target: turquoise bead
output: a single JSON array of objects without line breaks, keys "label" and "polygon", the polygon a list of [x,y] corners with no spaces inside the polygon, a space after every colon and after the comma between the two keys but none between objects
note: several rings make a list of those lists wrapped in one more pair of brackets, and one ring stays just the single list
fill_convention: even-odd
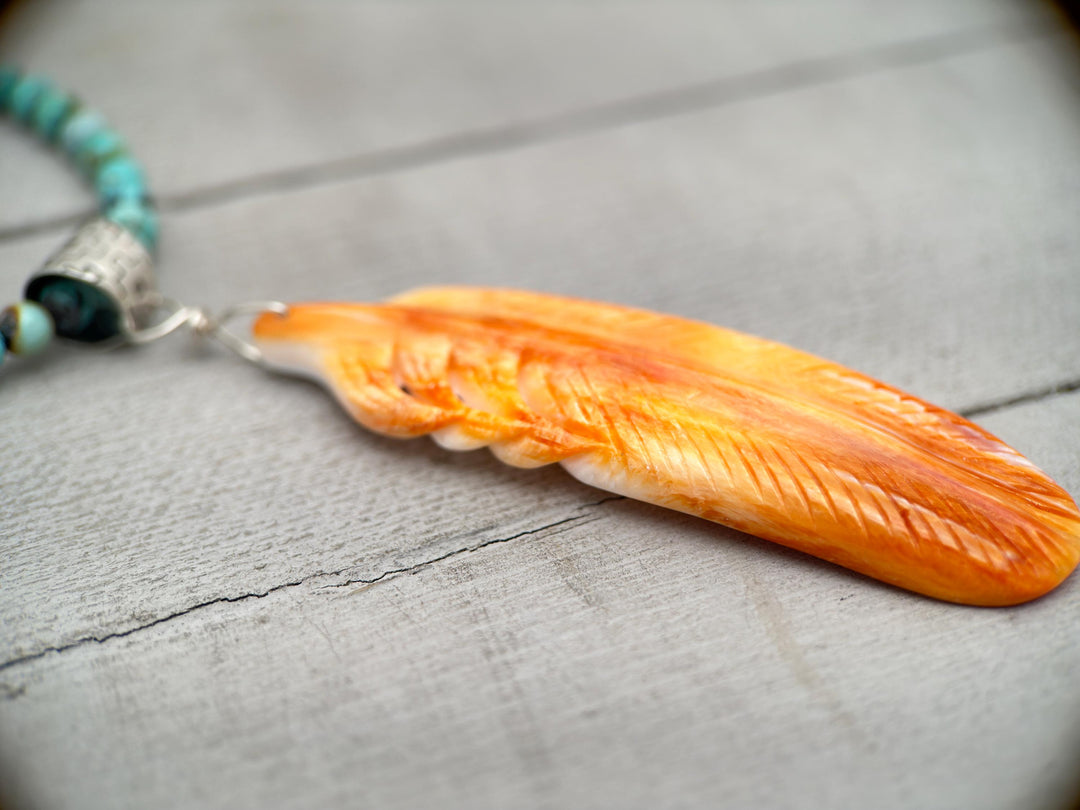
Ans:
[{"label": "turquoise bead", "polygon": [[0,313],[0,335],[7,347],[13,353],[19,355],[32,355],[43,351],[50,343],[54,335],[54,325],[51,315],[41,304],[31,301],[23,301],[15,305],[9,306]]},{"label": "turquoise bead", "polygon": [[12,89],[9,101],[9,109],[14,118],[24,124],[29,124],[38,100],[45,91],[52,89],[51,84],[42,77],[31,75],[22,77]]},{"label": "turquoise bead", "polygon": [[109,208],[121,200],[140,201],[146,197],[147,193],[144,173],[140,165],[130,157],[123,155],[112,159],[101,166],[95,179],[96,189],[104,207]]},{"label": "turquoise bead", "polygon": [[123,227],[135,236],[151,254],[155,252],[159,233],[159,226],[157,214],[151,207],[139,201],[127,200],[122,200],[105,210],[105,218]]},{"label": "turquoise bead", "polygon": [[54,142],[62,124],[71,114],[77,105],[76,100],[64,92],[50,87],[41,93],[32,114],[31,123],[36,132],[48,142]]},{"label": "turquoise bead", "polygon": [[56,334],[62,337],[85,342],[98,342],[113,338],[120,334],[120,315],[116,305],[107,295],[91,284],[74,279],[60,276],[36,277],[28,286],[26,292],[27,298],[38,302],[50,313],[55,326]]},{"label": "turquoise bead", "polygon": [[[151,203],[145,174],[140,164],[129,156],[125,143],[98,112],[83,107],[77,98],[56,88],[44,77],[23,74],[13,66],[0,64],[0,113],[7,112],[18,121],[29,126],[48,142],[60,144],[70,159],[95,186],[104,218],[125,228],[151,252],[155,252],[159,233],[158,216]],[[30,305],[25,314],[26,327],[18,344],[28,352],[48,342],[53,332],[44,326],[52,322],[60,336],[81,335],[80,339],[98,340],[117,333],[119,314],[110,300],[100,300],[101,294],[91,286],[50,277],[50,282],[33,288],[43,297],[28,292],[26,297],[43,302],[52,320]],[[23,309],[8,309],[6,324],[17,324]],[[5,350],[14,351],[9,340]]]},{"label": "turquoise bead", "polygon": [[4,359],[7,352],[4,342],[0,339],[0,363],[2,363]]},{"label": "turquoise bead", "polygon": [[90,176],[95,175],[100,166],[110,160],[123,154],[125,150],[125,146],[119,135],[111,129],[102,129],[89,136],[74,155],[75,162],[84,173]]},{"label": "turquoise bead", "polygon": [[69,156],[74,158],[88,138],[99,132],[108,128],[108,124],[101,114],[92,109],[82,108],[70,117],[63,125],[60,132],[60,143]]},{"label": "turquoise bead", "polygon": [[0,112],[3,112],[7,107],[12,91],[19,80],[21,74],[17,68],[9,65],[0,65]]}]

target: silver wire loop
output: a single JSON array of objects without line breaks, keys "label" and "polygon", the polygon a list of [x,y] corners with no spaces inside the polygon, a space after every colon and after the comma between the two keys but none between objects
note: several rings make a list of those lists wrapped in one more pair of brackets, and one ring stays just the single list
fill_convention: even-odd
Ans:
[{"label": "silver wire loop", "polygon": [[160,339],[186,326],[194,336],[213,338],[245,360],[260,365],[264,362],[262,352],[253,344],[237,335],[225,326],[234,318],[270,312],[285,317],[289,312],[289,306],[281,301],[269,300],[246,302],[228,307],[215,315],[204,308],[184,305],[170,299],[160,299],[160,308],[171,310],[169,314],[157,323],[131,333],[128,337],[129,343],[146,344]]}]

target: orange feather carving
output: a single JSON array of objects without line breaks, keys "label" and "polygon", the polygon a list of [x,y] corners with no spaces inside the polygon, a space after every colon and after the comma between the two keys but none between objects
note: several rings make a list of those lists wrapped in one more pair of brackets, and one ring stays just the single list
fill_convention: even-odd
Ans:
[{"label": "orange feather carving", "polygon": [[288,316],[264,315],[255,324],[255,338],[271,366],[321,379],[360,423],[375,431],[398,438],[429,434],[451,450],[487,446],[507,464],[528,467],[558,462],[584,483],[718,522],[794,548],[904,588],[949,601],[981,605],[1012,605],[1038,597],[1060,584],[1080,561],[1080,512],[1067,493],[1013,449],[969,421],[848,369],[777,343],[709,325],[635,309],[526,292],[465,288],[433,288],[409,292],[380,305],[312,304],[291,306]]}]

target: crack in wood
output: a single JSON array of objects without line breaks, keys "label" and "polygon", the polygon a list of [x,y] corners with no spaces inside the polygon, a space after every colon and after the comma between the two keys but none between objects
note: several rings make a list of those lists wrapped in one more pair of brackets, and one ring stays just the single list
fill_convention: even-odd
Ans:
[{"label": "crack in wood", "polygon": [[[349,566],[335,571],[318,571],[297,579],[282,583],[262,591],[213,598],[174,612],[134,627],[97,636],[84,636],[64,644],[50,646],[0,663],[0,672],[42,658],[51,653],[61,653],[90,644],[102,644],[153,628],[211,606],[263,598],[279,591],[304,585],[314,580],[344,575]],[[624,496],[611,496],[580,505],[575,511],[580,513],[505,537],[497,538],[452,550],[434,558],[401,568],[388,570],[370,578],[353,578],[325,586],[322,590],[339,588],[358,584],[369,586],[402,574],[411,573],[465,553],[478,551],[493,545],[506,543],[523,537],[557,529],[561,531],[572,526],[585,525],[599,519],[588,511],[611,501],[624,500]],[[3,699],[13,699],[22,695],[25,689],[0,693]]]}]

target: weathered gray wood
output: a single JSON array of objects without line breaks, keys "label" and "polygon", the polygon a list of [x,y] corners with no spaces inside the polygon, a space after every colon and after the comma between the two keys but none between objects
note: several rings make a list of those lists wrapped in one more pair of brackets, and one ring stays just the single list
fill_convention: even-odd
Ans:
[{"label": "weathered gray wood", "polygon": [[[286,806],[731,806],[1051,808],[1077,788],[1077,579],[1045,600],[1013,611],[971,611],[915,597],[721,528],[586,489],[556,470],[512,471],[487,457],[374,438],[352,425],[321,392],[177,342],[110,356],[65,352],[38,366],[7,365],[0,374],[0,802],[6,807]],[[526,286],[636,304],[723,323],[812,349],[958,409],[975,407],[1080,378],[1080,239],[1074,226],[1080,165],[1073,56],[1063,39],[1002,42],[913,65],[560,140],[327,183],[175,209],[167,213],[161,277],[178,298],[215,304],[256,297],[373,299],[419,283],[457,282]],[[377,4],[196,6],[196,11],[136,4],[36,5],[5,42],[112,112],[171,193],[538,116],[805,58],[1033,18],[1028,3],[871,4],[829,3],[802,19],[791,4],[399,7]],[[982,421],[1080,495],[1080,394],[990,412]],[[79,209],[84,192],[34,147],[0,129],[0,222],[5,227]],[[0,243],[0,267],[31,269],[62,237],[59,229]],[[363,75],[367,115],[343,109],[339,133],[315,127]],[[76,43],[126,43],[147,67],[138,81],[109,47]],[[416,50],[396,49],[386,30],[407,31]],[[177,104],[155,119],[154,87]],[[218,81],[190,79],[200,57]],[[211,134],[178,145],[177,131]]]},{"label": "weathered gray wood", "polygon": [[[317,582],[199,610],[126,638],[90,644],[2,673],[8,700],[0,700],[0,757],[6,778],[48,807],[260,807],[361,806],[522,807],[765,806],[779,808],[1058,808],[1079,786],[1074,765],[1079,755],[1076,628],[1080,615],[1080,581],[1074,579],[1046,599],[1016,610],[984,610],[945,605],[863,581],[842,571],[699,522],[626,500],[589,509],[590,521],[499,544],[366,587],[329,587]],[[1080,394],[995,414],[987,423],[1025,448],[1044,449],[1048,469],[1075,492],[1080,490],[1080,467],[1060,439],[1080,431]]]},{"label": "weathered gray wood", "polygon": [[[688,117],[502,155],[170,216],[162,271],[171,293],[184,300],[221,302],[263,297],[372,299],[411,285],[444,281],[537,287],[668,310],[733,326],[817,351],[959,410],[1080,376],[1080,280],[1073,263],[1080,241],[1070,217],[1080,180],[1075,113],[1032,88],[1046,46],[1028,45]],[[21,416],[9,441],[5,507],[24,540],[10,552],[0,603],[15,600],[23,621],[3,639],[4,660],[131,628],[208,600],[267,590],[322,570],[365,578],[575,514],[576,507],[599,496],[553,472],[511,472],[481,455],[458,457],[422,443],[405,445],[364,435],[318,392],[173,344],[115,357],[74,354],[0,391],[0,408]],[[48,251],[45,237],[0,247],[0,260],[12,267]],[[938,89],[958,84],[981,103],[953,116]],[[986,194],[1011,183],[1046,201],[1033,211],[1029,195]],[[1056,252],[1033,263],[1019,246],[1052,244]],[[984,164],[966,166],[984,128]],[[851,118],[820,119],[830,107],[853,110]],[[807,149],[812,132],[827,146]]]},{"label": "weathered gray wood", "polygon": [[[427,142],[464,132],[540,120],[599,104],[767,69],[805,59],[832,57],[905,41],[984,31],[988,36],[1046,16],[1043,9],[1023,2],[968,0],[904,2],[884,12],[869,0],[835,0],[809,8],[801,2],[739,3],[414,3],[368,2],[297,3],[287,0],[186,4],[37,0],[26,4],[0,33],[0,53],[75,89],[114,120],[152,172],[156,192],[166,199],[256,175]],[[0,139],[0,164],[6,192],[0,196],[0,225],[13,226],[87,210],[86,198],[62,169],[41,168],[45,158],[11,145]]]}]

